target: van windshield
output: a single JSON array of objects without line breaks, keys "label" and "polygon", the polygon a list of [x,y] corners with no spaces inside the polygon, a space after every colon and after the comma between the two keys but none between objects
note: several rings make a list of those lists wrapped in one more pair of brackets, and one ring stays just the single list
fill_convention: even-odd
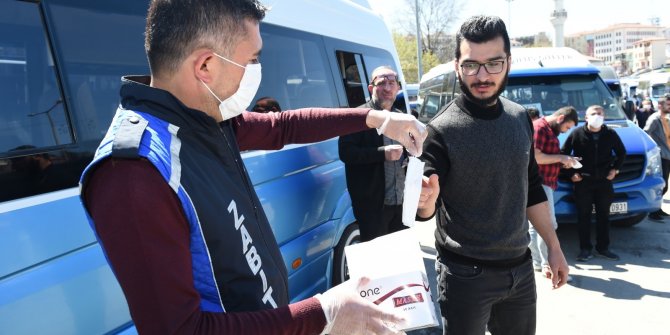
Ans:
[{"label": "van windshield", "polygon": [[526,76],[510,77],[506,89],[502,95],[526,107],[535,107],[544,115],[550,115],[558,109],[565,106],[572,106],[577,109],[580,121],[584,120],[585,110],[592,105],[600,105],[605,107],[605,120],[622,120],[627,118],[618,101],[603,82],[594,74],[592,75],[535,76]]}]

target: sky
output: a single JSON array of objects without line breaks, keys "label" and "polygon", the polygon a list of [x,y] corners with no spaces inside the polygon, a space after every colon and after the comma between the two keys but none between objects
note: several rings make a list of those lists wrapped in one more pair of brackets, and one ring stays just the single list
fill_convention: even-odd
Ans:
[{"label": "sky", "polygon": [[[661,26],[670,27],[670,1],[666,0],[564,0],[563,5],[568,15],[564,28],[564,36],[579,32],[601,29],[616,23],[633,23],[650,24],[650,18],[655,16],[659,18]],[[480,14],[500,16],[506,23],[510,37],[516,37],[534,35],[540,32],[545,32],[553,39],[554,32],[549,17],[554,8],[555,2],[551,0],[513,0],[509,2],[505,0],[461,0],[464,5],[458,21],[450,29],[449,33],[455,33],[465,19],[471,16]],[[406,0],[368,0],[372,9],[382,15],[391,29],[396,26],[400,15],[407,15],[412,16],[408,9],[402,10],[406,6]]]}]

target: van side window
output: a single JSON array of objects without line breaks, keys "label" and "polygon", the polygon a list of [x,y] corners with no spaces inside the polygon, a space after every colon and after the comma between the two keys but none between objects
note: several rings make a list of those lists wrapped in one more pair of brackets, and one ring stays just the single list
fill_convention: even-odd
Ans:
[{"label": "van side window", "polygon": [[46,13],[53,22],[51,32],[60,47],[55,53],[64,74],[63,81],[68,103],[68,107],[72,116],[78,145],[94,149],[105,134],[119,103],[119,92],[122,76],[132,74],[139,75],[150,74],[144,49],[143,34],[137,33],[144,31],[145,17],[139,13],[146,13],[147,3],[143,1],[135,1],[102,5],[92,1],[77,1],[74,9],[71,1],[60,0],[44,3]]},{"label": "van side window", "polygon": [[[323,48],[323,44],[316,35],[283,29],[265,24],[261,29],[261,33],[264,43],[260,61],[262,65],[263,78],[254,102],[261,97],[271,97],[275,99],[282,110],[295,109],[309,107],[338,107],[337,99],[326,56]],[[247,110],[251,109],[252,105]]]},{"label": "van side window", "polygon": [[350,107],[357,107],[365,103],[369,97],[369,93],[367,89],[368,78],[367,78],[365,69],[360,54],[351,53],[342,51],[336,51],[337,59],[342,78],[342,81],[345,88],[348,105]]},{"label": "van side window", "polygon": [[3,13],[0,17],[0,154],[14,156],[14,152],[29,149],[35,149],[58,146],[72,143],[73,137],[63,105],[63,101],[53,62],[37,4],[33,3],[11,1],[3,3]]}]

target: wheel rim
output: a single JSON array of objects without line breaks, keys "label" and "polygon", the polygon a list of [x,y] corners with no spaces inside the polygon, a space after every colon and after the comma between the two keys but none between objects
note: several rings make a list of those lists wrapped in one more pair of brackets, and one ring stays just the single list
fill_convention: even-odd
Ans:
[{"label": "wheel rim", "polygon": [[[346,254],[344,254],[344,249],[342,249],[343,254],[342,255],[340,265],[340,273],[342,278],[339,278],[341,283],[349,279],[349,272],[347,264]],[[360,239],[360,233],[358,229],[356,229],[348,236],[345,242],[345,246],[353,245],[359,243]]]}]

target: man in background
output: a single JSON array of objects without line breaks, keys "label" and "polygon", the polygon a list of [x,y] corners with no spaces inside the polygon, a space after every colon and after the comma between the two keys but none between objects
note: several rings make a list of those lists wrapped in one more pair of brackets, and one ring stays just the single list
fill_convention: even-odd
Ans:
[{"label": "man in background", "polygon": [[614,194],[612,181],[619,172],[626,155],[626,150],[621,140],[616,132],[604,125],[604,108],[598,105],[593,105],[587,109],[585,118],[587,124],[574,130],[564,144],[561,153],[581,158],[582,168],[572,171],[571,179],[574,184],[574,193],[577,210],[579,230],[580,248],[577,260],[584,262],[592,258],[591,227],[592,210],[595,204],[596,222],[596,255],[612,260],[618,260],[619,256],[610,251],[609,226],[609,213]]},{"label": "man in background", "polygon": [[538,119],[540,118],[540,113],[538,109],[534,107],[528,107],[526,110],[530,117],[533,122]]},{"label": "man in background", "polygon": [[258,99],[252,109],[252,111],[260,113],[275,112],[281,112],[281,108],[277,100],[271,97],[267,96],[266,97],[262,97]]},{"label": "man in background", "polygon": [[[339,157],[345,164],[346,177],[348,190],[352,200],[353,211],[359,226],[361,241],[368,241],[380,236],[406,228],[402,223],[402,208],[404,189],[405,173],[403,166],[406,156],[402,147],[395,141],[379,133],[372,129],[339,137]],[[390,66],[382,66],[373,70],[372,79],[368,87],[371,94],[371,99],[361,107],[392,111],[396,113],[403,113],[397,109],[393,109],[393,103],[400,88],[400,84],[397,73]]]},{"label": "man in background", "polygon": [[[663,194],[665,194],[668,189],[668,181],[670,173],[670,122],[668,119],[670,116],[670,94],[665,94],[664,96],[658,99],[658,107],[659,111],[651,115],[644,126],[644,130],[656,143],[659,147],[661,151],[662,174],[665,181],[665,185],[663,189]],[[670,216],[669,214],[660,209],[649,214],[649,218],[658,221],[662,221],[664,217]]]},{"label": "man in background", "polygon": [[[566,155],[560,154],[559,135],[568,131],[578,123],[578,114],[574,107],[568,106],[559,109],[551,115],[544,117],[533,122],[534,132],[534,151],[539,173],[543,179],[542,187],[547,197],[547,203],[549,208],[551,221],[554,229],[558,228],[555,216],[554,201],[553,194],[558,185],[558,176],[562,167],[571,168],[579,159]],[[546,244],[533,225],[529,225],[530,242],[529,246],[533,260],[533,266],[536,272],[542,271],[546,277],[550,277],[551,271],[548,261],[547,248]]]}]

